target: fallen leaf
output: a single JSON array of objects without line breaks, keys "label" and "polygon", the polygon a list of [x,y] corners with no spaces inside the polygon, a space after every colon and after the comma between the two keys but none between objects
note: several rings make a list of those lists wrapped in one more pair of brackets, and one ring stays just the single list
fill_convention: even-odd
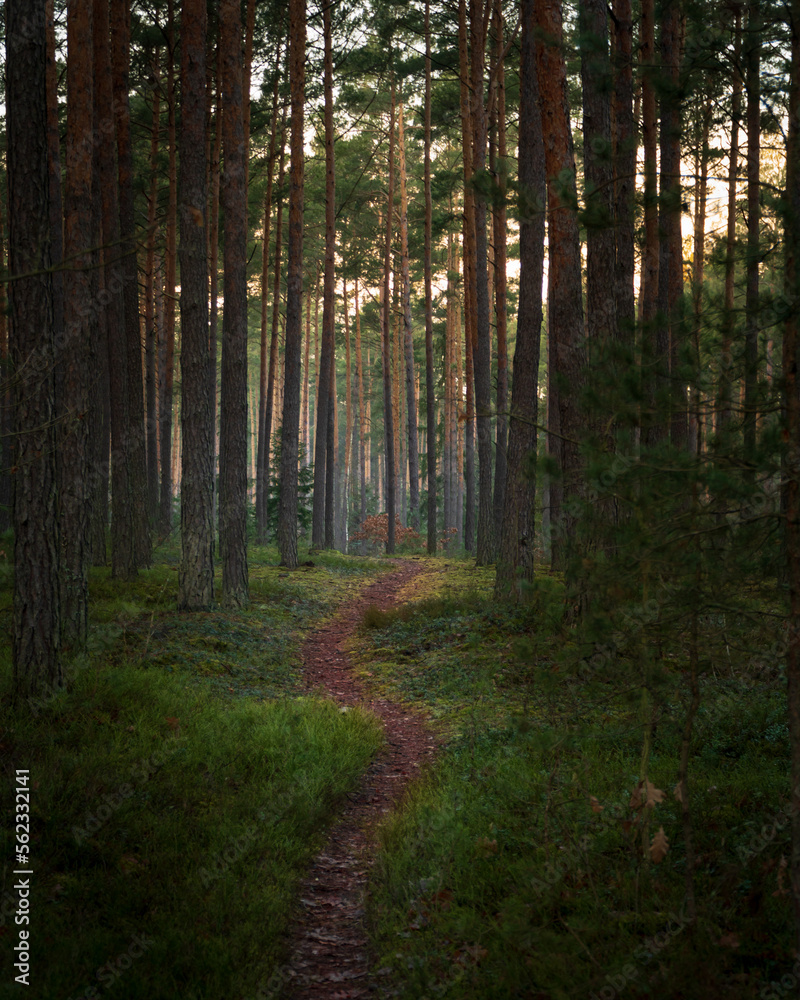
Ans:
[{"label": "fallen leaf", "polygon": [[663,802],[665,798],[665,793],[661,790],[655,787],[650,781],[645,781],[646,791],[646,807],[652,808],[657,804]]},{"label": "fallen leaf", "polygon": [[590,796],[590,805],[593,812],[598,813],[602,812],[604,808],[599,802],[595,796]]},{"label": "fallen leaf", "polygon": [[678,802],[682,803],[684,802],[682,785],[681,781],[675,785],[673,792],[675,798]]},{"label": "fallen leaf", "polygon": [[651,858],[654,863],[660,863],[666,855],[669,849],[669,844],[662,825],[652,839],[649,851]]},{"label": "fallen leaf", "polygon": [[718,943],[721,946],[734,949],[739,948],[741,943],[738,935],[734,932],[728,932],[721,937]]}]

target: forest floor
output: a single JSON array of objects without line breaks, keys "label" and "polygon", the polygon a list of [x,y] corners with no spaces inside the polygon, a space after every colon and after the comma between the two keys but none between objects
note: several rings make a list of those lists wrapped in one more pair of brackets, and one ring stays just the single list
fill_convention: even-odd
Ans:
[{"label": "forest floor", "polygon": [[375,826],[399,803],[409,784],[434,755],[437,738],[422,713],[394,701],[368,693],[362,680],[355,675],[345,646],[363,622],[368,609],[376,608],[384,614],[395,605],[398,591],[426,569],[422,564],[397,561],[398,568],[369,586],[357,599],[349,601],[331,622],[311,634],[302,647],[306,685],[315,692],[334,699],[344,713],[357,704],[375,714],[382,723],[385,745],[348,798],[347,804],[302,882],[300,893],[302,913],[293,926],[291,956],[287,971],[287,986],[295,1000],[348,1000],[369,995],[371,966],[367,931],[364,920],[366,887],[376,851]]},{"label": "forest floor", "polygon": [[[68,665],[68,687],[27,703],[14,700],[10,652],[12,572],[0,557],[0,749],[2,817],[13,814],[14,769],[28,769],[31,828],[34,991],[1,977],[0,1000],[317,1000],[355,1000],[369,995],[404,1000],[647,1000],[653,997],[783,1000],[798,988],[787,865],[790,854],[789,748],[779,594],[769,580],[738,581],[737,596],[747,615],[719,605],[696,620],[701,642],[700,706],[694,721],[689,781],[695,852],[696,922],[687,919],[685,826],[675,786],[686,720],[691,602],[667,587],[644,609],[630,603],[600,641],[564,625],[564,582],[542,569],[525,603],[495,601],[493,569],[453,555],[392,560],[324,552],[289,574],[270,547],[250,549],[250,606],[185,615],[174,606],[179,552],[173,543],[134,582],[113,581],[107,568],[92,569],[89,651]],[[12,969],[15,942],[12,824],[0,820],[0,970]],[[647,681],[650,700],[644,706],[641,650],[660,650]]]}]

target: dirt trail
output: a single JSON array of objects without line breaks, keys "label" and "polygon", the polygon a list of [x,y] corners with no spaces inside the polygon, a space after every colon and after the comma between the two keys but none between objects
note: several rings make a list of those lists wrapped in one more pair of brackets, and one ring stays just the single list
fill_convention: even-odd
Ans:
[{"label": "dirt trail", "polygon": [[340,648],[362,621],[364,610],[372,603],[384,610],[393,607],[398,590],[424,568],[419,564],[407,563],[367,588],[360,598],[346,606],[331,623],[309,636],[303,648],[304,667],[308,688],[321,689],[344,706],[360,704],[372,710],[383,722],[387,746],[368,769],[315,860],[300,889],[302,911],[292,930],[292,955],[287,970],[287,993],[294,1000],[345,1000],[380,995],[378,983],[370,982],[363,904],[368,873],[375,854],[371,830],[401,797],[409,781],[416,777],[423,762],[430,759],[436,748],[435,736],[419,715],[385,699],[372,699],[350,670],[349,656]]}]

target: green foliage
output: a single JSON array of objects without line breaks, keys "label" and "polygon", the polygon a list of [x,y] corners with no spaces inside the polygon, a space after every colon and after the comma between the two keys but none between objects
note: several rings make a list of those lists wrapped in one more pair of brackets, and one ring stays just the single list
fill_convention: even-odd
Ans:
[{"label": "green foliage", "polygon": [[[379,562],[326,553],[293,575],[280,571],[274,549],[251,551],[251,606],[245,611],[180,614],[175,611],[177,549],[168,546],[159,553],[164,560],[129,583],[111,579],[108,569],[92,570],[89,652],[68,665],[69,689],[13,704],[8,640],[0,648],[0,743],[7,766],[30,769],[34,935],[44,949],[36,966],[36,996],[87,999],[112,989],[129,1000],[250,996],[282,966],[284,938],[299,879],[319,843],[321,832],[383,741],[374,717],[358,709],[341,714],[335,704],[306,696],[299,673],[299,646],[310,627],[383,567]],[[11,947],[18,940],[5,908],[0,943],[4,968],[12,969]],[[0,846],[6,858],[13,857],[13,824],[0,830]],[[13,784],[6,781],[0,800],[4,816],[13,815]],[[10,589],[0,589],[0,619],[10,617]],[[8,893],[15,876],[8,876],[2,891]]]},{"label": "green foliage", "polygon": [[[30,767],[32,779],[36,925],[40,939],[50,943],[37,971],[39,996],[70,996],[119,978],[125,997],[224,996],[254,987],[259,975],[271,974],[281,956],[281,938],[299,874],[309,859],[318,830],[381,742],[375,720],[356,710],[343,716],[332,704],[309,699],[241,703],[226,707],[208,692],[192,691],[183,680],[162,672],[90,666],[75,677],[71,692],[58,696],[34,716],[25,704],[11,712],[7,701],[2,737],[16,765]],[[131,966],[117,962],[135,935],[152,943]],[[7,858],[13,850],[8,827],[0,842]],[[8,782],[3,807],[10,810]]]},{"label": "green foliage", "polygon": [[[428,773],[404,808],[383,825],[382,852],[373,878],[370,920],[379,963],[402,997],[438,996],[472,1000],[497,997],[600,995],[622,976],[630,996],[751,997],[774,970],[792,968],[788,881],[780,860],[789,853],[788,747],[784,699],[775,641],[755,661],[747,646],[761,641],[758,619],[734,620],[717,611],[703,619],[703,643],[714,650],[712,675],[703,681],[702,708],[696,720],[689,785],[694,818],[697,892],[703,920],[690,930],[684,908],[685,858],[680,804],[673,793],[685,719],[685,630],[667,627],[665,605],[675,594],[667,588],[660,604],[639,608],[629,601],[626,618],[614,619],[629,637],[610,651],[590,644],[562,624],[564,585],[558,577],[540,574],[524,609],[491,601],[491,573],[451,564],[433,594],[371,618],[361,637],[361,662],[377,684],[430,711],[448,737],[436,769]],[[635,655],[643,636],[659,635],[665,666],[650,673],[656,700],[648,764],[649,781],[664,794],[650,810],[635,806],[642,748],[638,671],[626,688],[626,657]],[[663,827],[669,850],[658,864],[642,852]],[[750,594],[751,611],[773,599],[768,590]]]},{"label": "green foliage", "polygon": [[[313,493],[314,471],[313,464],[305,464],[305,449],[301,441],[299,446],[298,495],[297,520],[299,538],[310,538],[313,508]],[[270,538],[277,536],[280,493],[281,431],[278,427],[273,438],[273,456],[270,466],[269,487],[267,501],[267,528]]]}]

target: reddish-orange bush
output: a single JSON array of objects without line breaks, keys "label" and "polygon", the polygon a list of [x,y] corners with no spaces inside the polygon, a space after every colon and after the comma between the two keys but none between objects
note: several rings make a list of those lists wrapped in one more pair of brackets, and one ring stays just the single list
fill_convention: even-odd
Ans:
[{"label": "reddish-orange bush", "polygon": [[[388,539],[388,514],[384,513],[367,517],[359,530],[351,536],[351,541],[360,541],[365,540],[377,546],[385,545]],[[418,532],[411,528],[403,527],[399,518],[396,514],[395,521],[395,542],[397,546],[407,543],[414,545],[421,544],[421,538]]]}]

